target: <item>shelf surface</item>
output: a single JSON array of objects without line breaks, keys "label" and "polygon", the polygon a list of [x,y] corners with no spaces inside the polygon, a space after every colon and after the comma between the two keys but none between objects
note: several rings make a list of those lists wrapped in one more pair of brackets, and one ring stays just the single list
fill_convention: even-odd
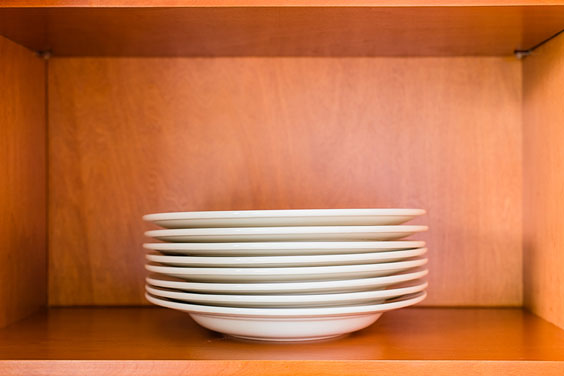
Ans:
[{"label": "shelf surface", "polygon": [[[499,371],[499,365],[528,368],[532,363],[548,372],[564,369],[564,330],[520,309],[499,309],[413,308],[387,313],[371,327],[338,340],[319,343],[284,345],[239,342],[201,328],[185,313],[157,308],[53,308],[0,330],[0,370],[11,371],[55,363],[40,362],[59,360],[59,364],[72,368],[95,363],[73,362],[71,360],[98,361],[102,367],[120,360],[124,367],[137,364],[138,372],[147,364],[135,360],[150,360],[177,370],[205,361],[207,371],[230,364],[244,367],[256,361],[263,367],[285,361],[286,367],[296,366],[298,371],[313,364],[340,361],[333,364],[336,370],[352,363],[373,369],[387,365],[397,367],[411,364],[450,365],[439,368],[444,370],[457,365],[487,367]],[[158,362],[167,360],[175,362]]]},{"label": "shelf surface", "polygon": [[357,1],[355,6],[343,6],[344,1],[294,1],[291,6],[280,6],[278,2],[192,1],[170,1],[161,3],[146,1],[121,1],[81,2],[91,7],[82,7],[71,1],[47,2],[51,7],[36,1],[20,2],[21,8],[14,8],[14,0],[0,5],[0,34],[33,50],[50,52],[55,56],[502,56],[511,55],[515,49],[527,49],[545,40],[564,28],[564,1],[479,1],[478,6],[468,5],[468,1],[431,1],[422,6],[412,6],[414,1]]}]

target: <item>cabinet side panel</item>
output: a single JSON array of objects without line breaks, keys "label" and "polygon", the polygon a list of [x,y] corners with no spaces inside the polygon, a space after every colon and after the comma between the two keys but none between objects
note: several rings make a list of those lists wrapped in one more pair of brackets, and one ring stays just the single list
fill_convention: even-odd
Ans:
[{"label": "cabinet side panel", "polygon": [[53,58],[50,64],[50,201],[50,301],[51,305],[134,304],[143,303],[144,263],[143,232],[151,227],[141,221],[142,214],[162,211],[291,208],[418,207],[428,209],[428,215],[414,223],[430,224],[430,231],[417,237],[428,241],[430,278],[428,305],[520,305],[522,296],[521,200],[521,69],[518,60],[499,58],[111,58]]},{"label": "cabinet side panel", "polygon": [[564,328],[564,92],[564,36],[559,36],[537,50],[523,62],[524,148],[524,288],[526,306],[542,317]]},{"label": "cabinet side panel", "polygon": [[46,174],[45,127],[45,62],[37,57],[30,51],[0,36],[0,247],[0,326],[4,326],[29,314],[46,303]]}]

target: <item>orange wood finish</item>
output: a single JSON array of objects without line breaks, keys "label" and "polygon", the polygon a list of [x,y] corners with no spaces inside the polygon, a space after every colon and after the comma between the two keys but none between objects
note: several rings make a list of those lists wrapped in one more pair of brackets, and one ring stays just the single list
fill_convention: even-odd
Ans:
[{"label": "orange wood finish", "polygon": [[140,219],[144,213],[185,210],[381,207],[419,207],[427,209],[429,214],[417,222],[430,225],[430,232],[417,237],[428,241],[430,276],[428,305],[520,305],[522,296],[521,231],[521,97],[520,62],[505,58],[339,59],[291,58],[174,59],[56,58],[50,61],[49,73],[50,175],[49,218],[50,305],[100,305],[143,304],[144,275],[143,231],[151,228]]},{"label": "orange wood finish", "polygon": [[[527,371],[546,371],[549,375],[564,371],[564,331],[521,309],[431,309],[412,308],[387,313],[371,327],[343,338],[329,342],[287,345],[239,342],[199,327],[187,314],[171,310],[152,308],[60,308],[37,315],[0,331],[0,358],[11,362],[0,361],[0,370],[3,375],[12,373],[29,374],[29,370],[39,367],[44,373],[59,374],[59,366],[69,374],[93,374],[107,369],[111,374],[149,374],[158,370],[159,374],[257,374],[259,366],[275,374],[287,375],[328,374],[368,374],[375,371],[401,370],[407,374],[430,374],[431,370],[445,375],[447,371],[468,371],[472,374],[493,375],[500,371],[508,371],[502,374],[523,374]],[[60,363],[40,362],[36,360],[66,360]],[[84,361],[72,363],[72,359]]]},{"label": "orange wood finish", "polygon": [[430,7],[441,6],[520,6],[543,5],[564,5],[564,0],[423,0],[306,0],[2,0],[1,7],[85,7],[147,7],[152,8],[161,7],[280,7],[299,6],[303,7],[322,6],[339,6],[343,7],[358,6],[388,7],[405,6]]},{"label": "orange wood finish", "polygon": [[45,146],[46,142],[45,127],[45,63],[27,50],[0,36],[0,215],[0,327],[19,319],[31,313],[46,303],[46,159]]},{"label": "orange wood finish", "polygon": [[524,249],[525,302],[535,313],[564,328],[564,190],[564,51],[564,37],[560,36],[537,50],[523,62],[524,96],[524,214],[523,237]]},{"label": "orange wood finish", "polygon": [[434,6],[306,7],[264,6],[210,7],[211,2],[201,2],[209,7],[191,6],[198,2],[190,1],[187,6],[173,7],[154,7],[157,2],[140,2],[153,8],[124,8],[117,1],[114,8],[0,8],[0,34],[34,50],[51,50],[55,56],[410,56],[475,55],[488,56],[511,55],[514,49],[527,49],[551,36],[563,28],[564,5],[526,6]]},{"label": "orange wood finish", "polygon": [[283,360],[261,361],[184,361],[180,360],[110,361],[61,361],[0,361],[0,368],[4,376],[19,376],[23,374],[29,374],[41,376],[51,376],[55,370],[58,376],[73,376],[78,374],[82,376],[115,375],[153,376],[158,375],[191,376],[231,376],[267,375],[276,376],[368,376],[380,374],[414,376],[450,376],[454,374],[462,374],[466,376],[528,375],[561,376],[564,371],[564,362],[538,361],[499,361],[493,362],[471,361],[379,361],[299,361]]}]

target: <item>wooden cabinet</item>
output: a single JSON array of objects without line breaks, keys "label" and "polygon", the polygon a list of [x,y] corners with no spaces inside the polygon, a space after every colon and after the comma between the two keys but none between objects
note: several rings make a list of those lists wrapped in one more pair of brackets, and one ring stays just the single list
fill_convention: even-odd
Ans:
[{"label": "wooden cabinet", "polygon": [[[335,1],[189,1],[30,1],[4,1],[0,5],[0,161],[0,345],[0,372],[10,374],[373,374],[564,374],[564,219],[564,37],[556,34],[564,28],[564,1]],[[144,299],[143,214],[160,211],[350,207],[423,207],[429,214],[415,222],[429,224],[430,232],[418,237],[429,244],[429,296],[419,307],[388,313],[371,328],[334,342],[294,345],[265,345],[231,341],[198,327],[186,314],[149,307]]]}]

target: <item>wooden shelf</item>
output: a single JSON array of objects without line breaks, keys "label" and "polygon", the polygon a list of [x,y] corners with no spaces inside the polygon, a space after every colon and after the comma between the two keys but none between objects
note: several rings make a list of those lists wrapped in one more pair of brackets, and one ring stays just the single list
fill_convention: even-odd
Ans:
[{"label": "wooden shelf", "polygon": [[208,331],[198,326],[184,313],[158,308],[53,308],[0,330],[0,372],[4,375],[18,372],[29,374],[47,369],[58,374],[95,374],[107,369],[122,374],[148,374],[158,368],[160,374],[190,372],[194,374],[229,374],[262,369],[264,374],[307,374],[316,370],[324,370],[328,374],[359,374],[359,369],[365,372],[380,371],[407,371],[415,367],[419,373],[447,374],[455,370],[479,370],[485,374],[511,370],[543,372],[546,376],[564,371],[564,331],[535,316],[520,309],[449,309],[413,308],[387,313],[372,327],[339,340],[322,343],[282,345],[239,342]]},{"label": "wooden shelf", "polygon": [[[294,1],[288,6],[280,5],[280,1],[243,2],[227,1],[120,1],[81,2],[91,7],[80,6],[78,1],[49,1],[3,2],[0,11],[0,34],[33,50],[49,51],[56,56],[500,56],[511,55],[515,49],[527,49],[545,40],[564,28],[564,1],[544,1],[540,3],[531,1],[479,1],[476,6],[468,1],[430,1],[414,7],[415,1],[355,1],[350,5],[343,1]],[[17,3],[28,8],[13,8]]]}]

